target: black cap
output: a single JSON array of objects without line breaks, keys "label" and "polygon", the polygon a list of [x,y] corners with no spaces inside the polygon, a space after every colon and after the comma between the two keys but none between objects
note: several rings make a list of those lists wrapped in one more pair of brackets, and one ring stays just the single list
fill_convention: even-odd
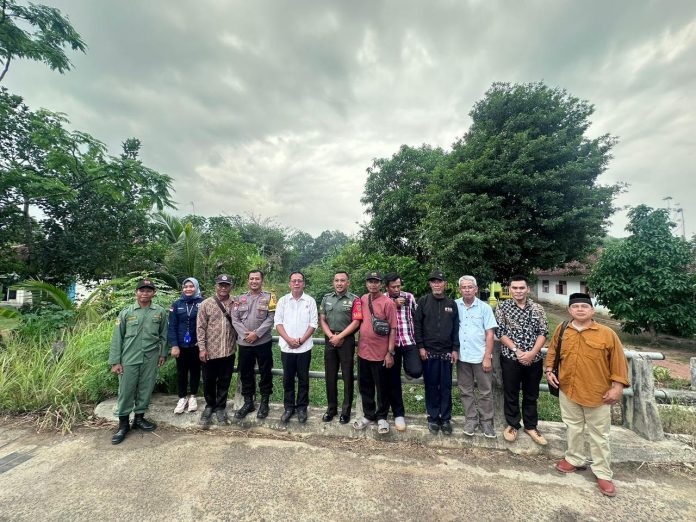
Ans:
[{"label": "black cap", "polygon": [[429,281],[436,280],[440,280],[445,281],[447,280],[444,275],[444,274],[441,270],[437,269],[436,269],[431,272],[431,273],[428,279]]},{"label": "black cap", "polygon": [[143,279],[137,282],[136,290],[138,290],[142,288],[150,288],[154,290],[156,290],[156,286],[155,285],[151,280],[147,279]]},{"label": "black cap", "polygon": [[380,271],[371,271],[366,274],[365,279],[366,281],[371,279],[376,280],[382,281],[382,275]]},{"label": "black cap", "polygon": [[216,281],[215,279],[216,284],[227,284],[232,285],[232,277],[227,274],[221,274],[217,276]]},{"label": "black cap", "polygon": [[593,304],[589,295],[585,293],[574,293],[569,296],[569,306],[573,304],[579,303],[583,303],[588,304],[594,308]]}]

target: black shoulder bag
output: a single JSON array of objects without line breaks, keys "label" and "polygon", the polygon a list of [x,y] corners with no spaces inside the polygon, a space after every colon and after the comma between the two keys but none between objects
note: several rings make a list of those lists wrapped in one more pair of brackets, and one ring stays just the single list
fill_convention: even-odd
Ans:
[{"label": "black shoulder bag", "polygon": [[227,319],[230,325],[231,327],[232,325],[232,320],[231,316],[226,308],[221,302],[217,296],[214,296],[214,299],[217,304],[224,315]]},{"label": "black shoulder bag", "polygon": [[391,330],[391,328],[389,324],[386,320],[378,319],[374,316],[374,314],[371,295],[368,295],[368,301],[369,309],[371,317],[371,322],[373,330],[377,335],[382,336],[388,336]]},{"label": "black shoulder bag", "polygon": [[[551,371],[558,381],[559,373],[560,359],[560,355],[562,344],[562,339],[565,331],[570,321],[564,321],[562,324],[557,341],[555,357],[554,363],[553,367]],[[559,386],[555,387],[549,383],[549,391],[552,396],[558,397],[560,389],[560,381]]]}]

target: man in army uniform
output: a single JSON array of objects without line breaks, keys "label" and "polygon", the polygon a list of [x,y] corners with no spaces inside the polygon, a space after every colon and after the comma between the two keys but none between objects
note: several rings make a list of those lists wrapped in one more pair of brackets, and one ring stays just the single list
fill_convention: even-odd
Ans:
[{"label": "man in army uniform", "polygon": [[261,402],[257,414],[257,418],[262,419],[267,418],[269,411],[269,401],[272,390],[272,370],[273,362],[271,333],[274,321],[275,304],[270,293],[262,290],[264,274],[259,270],[251,270],[248,275],[248,283],[249,291],[238,296],[235,300],[232,322],[238,336],[239,354],[238,369],[245,403],[235,414],[235,419],[242,419],[255,410],[254,399],[256,387],[254,368],[257,361],[260,373],[259,389],[261,393]]},{"label": "man in army uniform", "polygon": [[119,385],[116,415],[119,419],[119,428],[112,438],[112,444],[121,444],[129,430],[129,414],[134,411],[133,429],[137,428],[147,431],[155,431],[156,425],[143,418],[148,407],[157,376],[157,368],[164,363],[166,352],[167,326],[167,313],[162,306],[151,303],[156,291],[154,283],[147,279],[142,279],[136,286],[136,303],[127,307],[119,315],[113,333],[109,358],[110,370],[119,376]]},{"label": "man in army uniform", "polygon": [[323,418],[323,422],[330,422],[337,413],[338,401],[338,369],[340,364],[344,386],[343,401],[339,422],[344,425],[350,421],[354,384],[353,368],[354,370],[355,339],[354,332],[359,328],[362,317],[362,311],[360,297],[347,291],[350,284],[349,275],[345,272],[336,272],[333,283],[335,291],[327,294],[322,299],[319,310],[320,325],[325,335],[325,376],[328,406]]}]

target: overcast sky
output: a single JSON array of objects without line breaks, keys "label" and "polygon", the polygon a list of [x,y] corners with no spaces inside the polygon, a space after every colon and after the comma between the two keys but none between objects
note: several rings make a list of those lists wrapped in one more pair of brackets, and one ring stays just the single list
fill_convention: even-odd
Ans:
[{"label": "overcast sky", "polygon": [[[105,142],[116,156],[124,139],[133,136],[143,140],[142,158],[148,166],[172,176],[179,212],[210,215],[254,213],[315,235],[327,228],[353,233],[366,216],[360,202],[367,170],[374,158],[391,156],[400,146],[426,143],[447,148],[470,127],[469,110],[494,82],[545,82],[591,102],[596,106],[590,136],[611,133],[620,139],[602,183],[626,182],[631,186],[616,204],[665,206],[668,195],[683,208],[687,237],[696,232],[696,70],[696,1],[489,1],[283,1],[64,0],[47,2],[66,13],[89,47],[86,54],[70,54],[75,69],[62,76],[30,61],[14,61],[3,84],[24,97],[28,105],[66,113],[74,126]],[[624,236],[625,212],[615,215],[610,233]]]}]

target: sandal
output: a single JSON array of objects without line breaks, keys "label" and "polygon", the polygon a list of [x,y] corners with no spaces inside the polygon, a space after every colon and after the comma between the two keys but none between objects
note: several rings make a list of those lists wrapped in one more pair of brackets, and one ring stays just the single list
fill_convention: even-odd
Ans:
[{"label": "sandal", "polygon": [[381,418],[378,422],[378,434],[388,434],[390,430],[390,428],[389,424],[386,420],[382,419]]},{"label": "sandal", "polygon": [[353,422],[353,428],[356,430],[364,430],[367,426],[376,424],[375,423],[375,422],[368,419],[364,417],[358,419]]}]

